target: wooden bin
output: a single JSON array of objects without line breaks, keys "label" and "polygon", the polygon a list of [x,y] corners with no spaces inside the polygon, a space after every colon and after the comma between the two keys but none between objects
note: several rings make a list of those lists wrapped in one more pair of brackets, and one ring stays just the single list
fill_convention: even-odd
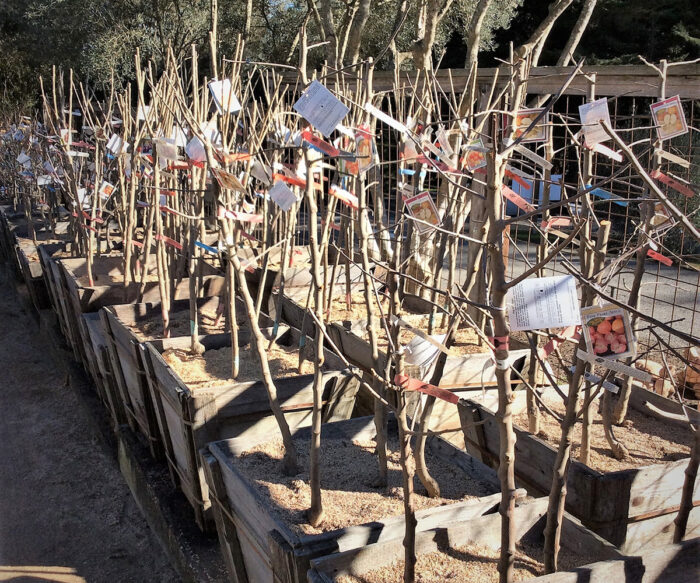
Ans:
[{"label": "wooden bin", "polygon": [[67,300],[66,296],[63,290],[61,274],[60,268],[57,261],[45,246],[40,245],[38,250],[40,262],[42,266],[42,270],[50,300],[56,313],[60,328],[70,347],[73,349],[74,342],[71,336],[73,329],[70,323]]},{"label": "wooden bin", "polygon": [[[134,431],[141,434],[146,440],[153,455],[157,457],[162,450],[162,441],[156,417],[153,401],[146,377],[147,372],[139,345],[142,341],[130,327],[133,325],[161,314],[160,303],[141,303],[110,306],[101,309],[102,324],[107,333],[109,359],[114,376],[119,401],[126,414],[126,421]],[[198,310],[207,308],[214,312],[221,300],[219,296],[197,299]],[[176,300],[170,307],[171,318],[184,312],[189,312],[189,300]],[[242,301],[237,299],[238,306],[237,313],[239,325],[244,325],[247,318]],[[263,327],[271,325],[268,318],[262,314],[260,322]]]},{"label": "wooden bin", "polygon": [[[271,439],[272,434],[254,440],[241,438],[211,443],[202,455],[208,484],[215,500],[214,511],[221,548],[232,579],[235,583],[303,583],[311,559],[364,546],[370,542],[397,541],[400,546],[404,533],[404,514],[364,524],[339,529],[316,535],[298,535],[279,518],[236,466],[235,459],[240,453],[254,445]],[[435,435],[428,438],[426,452],[441,458],[488,485],[494,493],[474,500],[460,502],[417,511],[418,530],[423,531],[450,523],[469,519],[496,510],[502,495],[497,493],[500,485],[495,472],[465,453]],[[362,417],[341,422],[324,424],[322,430],[322,440],[339,439],[346,440],[371,438],[376,434],[372,417]],[[310,428],[303,428],[297,434],[305,438],[310,435]]]},{"label": "wooden bin", "polygon": [[[92,342],[88,334],[89,332],[82,324],[81,314],[96,311],[105,306],[135,303],[138,298],[139,284],[133,281],[126,288],[119,280],[123,271],[123,259],[120,255],[94,258],[93,271],[96,278],[96,285],[90,286],[84,284],[87,271],[87,264],[85,258],[63,259],[59,261],[61,277],[61,292],[64,298],[68,320],[69,338],[76,353],[85,366],[89,368],[88,359]],[[205,275],[203,287],[200,291],[203,296],[215,296],[224,289],[224,278],[216,274],[217,270],[209,266]],[[161,300],[157,282],[147,282],[142,301],[149,302]],[[174,289],[173,300],[189,298],[189,281],[183,280]]]},{"label": "wooden bin", "polygon": [[18,260],[25,283],[32,303],[37,311],[50,308],[52,304],[50,300],[49,293],[44,276],[42,264],[39,259],[39,247],[44,248],[46,254],[50,256],[57,252],[64,250],[65,246],[63,243],[48,243],[36,245],[31,240],[17,237],[16,249]]},{"label": "wooden bin", "polygon": [[[185,494],[194,509],[197,522],[203,530],[212,529],[211,505],[198,451],[212,441],[239,436],[245,440],[261,439],[275,430],[277,424],[270,410],[267,392],[262,381],[239,382],[191,390],[164,361],[161,354],[168,348],[189,348],[189,337],[148,342],[138,345],[148,370],[148,381],[160,433],[172,478]],[[326,351],[324,387],[324,419],[329,421],[349,418],[353,410],[359,383],[348,373],[342,371],[343,365],[336,356]],[[310,424],[313,399],[313,374],[275,379],[279,400],[291,429]],[[207,350],[230,346],[230,334],[202,336],[200,340]],[[292,328],[279,332],[276,342],[285,346],[298,346],[302,335]],[[240,329],[239,340],[241,346],[249,341],[250,329]],[[306,339],[305,350],[313,351],[313,341]],[[271,338],[272,329],[265,329],[265,335]]]},{"label": "wooden bin", "polygon": [[[611,542],[627,554],[672,542],[675,518],[680,502],[688,459],[662,463],[631,469],[602,473],[572,459],[568,471],[566,508],[592,530]],[[517,436],[515,462],[516,477],[534,494],[548,494],[552,483],[552,475],[557,452],[556,448],[519,427],[513,426]],[[461,409],[465,417],[465,425],[471,428],[470,435],[465,436],[467,452],[497,468],[499,456],[499,428],[495,414],[481,403],[467,400]],[[651,412],[644,406],[648,402],[663,410],[682,415],[680,404],[634,385],[629,406],[651,416]],[[700,535],[700,475],[695,484],[695,508],[691,511],[687,531],[687,539]],[[525,407],[525,393],[520,391],[513,406],[521,410]]]},{"label": "wooden bin", "polygon": [[[402,536],[319,558],[313,559],[307,577],[308,583],[335,583],[337,577],[347,574],[362,579],[362,575],[404,559],[404,550]],[[449,520],[416,534],[416,555],[420,556],[443,549],[454,549],[458,547],[473,544],[493,549],[501,548],[501,515],[496,513],[465,520]],[[613,546],[586,528],[570,515],[565,514],[562,523],[561,546],[565,549],[579,556],[595,556],[597,560],[623,560],[623,555]],[[543,544],[548,499],[543,498],[522,504],[514,509],[515,539],[538,544]],[[533,577],[525,581],[549,581],[548,577]],[[587,583],[591,583],[591,579],[577,579]],[[625,582],[632,583],[627,579],[618,579]]]}]

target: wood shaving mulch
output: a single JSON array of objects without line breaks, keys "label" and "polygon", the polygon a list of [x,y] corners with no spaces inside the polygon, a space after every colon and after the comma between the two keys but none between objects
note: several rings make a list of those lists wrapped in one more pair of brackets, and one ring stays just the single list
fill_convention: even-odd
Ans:
[{"label": "wood shaving mulch", "polygon": [[[231,375],[232,371],[232,350],[230,346],[212,350],[205,351],[203,355],[193,355],[189,350],[177,349],[167,349],[162,354],[164,360],[189,388],[198,389],[224,385],[236,382],[248,382],[262,379],[262,374],[258,359],[257,353],[250,345],[240,346],[239,369],[238,377],[234,380]],[[307,361],[303,362],[301,370],[299,370],[299,350],[288,350],[274,343],[270,350],[266,350],[270,368],[273,379],[282,378],[304,374],[312,374],[314,370],[313,364]]]},{"label": "wood shaving mulch", "polygon": [[[284,451],[281,439],[260,444],[242,453],[235,463],[250,480],[261,496],[269,501],[274,512],[293,529],[304,534],[316,534],[344,527],[380,520],[403,513],[402,473],[399,462],[398,439],[389,439],[388,488],[378,488],[374,485],[378,475],[378,463],[375,453],[375,441],[371,439],[363,440],[321,439],[321,479],[324,520],[318,529],[308,524],[305,514],[310,505],[309,470],[309,441],[297,437],[294,442],[297,448],[300,473],[292,477],[284,476],[280,470]],[[493,493],[487,484],[475,480],[457,468],[430,454],[426,447],[426,460],[430,473],[440,483],[441,498],[428,498],[417,476],[414,480],[416,494],[414,498],[416,510],[449,504],[458,501],[473,499]]]},{"label": "wood shaving mulch", "polygon": [[[601,472],[609,472],[646,466],[666,462],[674,461],[688,457],[692,438],[688,430],[673,423],[666,423],[632,408],[628,409],[626,421],[622,426],[614,426],[613,431],[616,437],[629,451],[629,457],[624,460],[618,460],[613,457],[604,433],[602,418],[597,412],[597,402],[593,405],[594,418],[591,430],[591,446],[590,467]],[[540,419],[540,432],[538,436],[556,449],[559,445],[561,434],[560,424],[543,410]],[[566,408],[559,396],[547,393],[544,397],[544,402],[557,413],[563,415]],[[573,459],[578,459],[582,432],[582,422],[578,421],[574,428],[571,454]],[[528,427],[527,411],[523,411],[514,417],[514,423],[523,429]]]},{"label": "wood shaving mulch", "polygon": [[[159,313],[131,324],[125,326],[132,331],[141,342],[163,338],[163,323],[161,314]],[[218,324],[215,312],[205,311],[200,311],[198,325],[200,334],[214,334],[226,332],[226,318],[222,315]],[[170,332],[170,338],[190,335],[190,327],[189,310],[171,313],[169,322]]]},{"label": "wood shaving mulch", "polygon": [[[500,581],[497,568],[500,552],[490,548],[475,544],[469,544],[460,547],[445,549],[417,557],[416,570],[416,583],[443,583],[447,581],[457,583],[487,583]],[[537,544],[520,542],[516,546],[516,552],[513,576],[513,581],[522,581],[544,574],[543,557],[543,547]],[[391,565],[356,576],[342,575],[334,579],[338,583],[403,583],[404,560],[397,560]],[[567,549],[561,548],[558,560],[560,571],[574,568],[595,561],[597,557],[587,557],[576,555]]]}]

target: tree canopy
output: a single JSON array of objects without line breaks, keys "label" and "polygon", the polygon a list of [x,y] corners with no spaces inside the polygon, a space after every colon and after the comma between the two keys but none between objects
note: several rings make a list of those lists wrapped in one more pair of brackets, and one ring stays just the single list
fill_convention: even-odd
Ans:
[{"label": "tree canopy", "polygon": [[[0,108],[30,108],[36,101],[38,74],[47,74],[52,65],[73,69],[84,80],[98,89],[114,80],[121,86],[134,79],[134,54],[138,48],[142,57],[161,64],[170,45],[177,59],[188,57],[192,43],[198,46],[202,73],[208,73],[208,36],[214,11],[218,21],[218,49],[222,55],[231,54],[239,34],[246,39],[246,59],[297,65],[301,26],[306,27],[309,68],[318,67],[325,61],[333,65],[347,64],[357,59],[382,56],[378,68],[391,68],[398,58],[403,68],[432,66],[463,67],[468,50],[468,27],[479,0],[252,0],[218,3],[214,0],[116,0],[112,2],[93,0],[8,0],[0,6],[0,47],[5,58],[0,62]],[[600,0],[576,54],[586,56],[589,62],[634,62],[640,54],[651,60],[693,58],[700,53],[700,29],[691,0],[641,0],[632,4],[623,0]],[[527,39],[547,12],[548,4],[534,0],[492,0],[488,4],[479,42],[482,64],[494,64],[506,57],[510,40],[517,45]],[[568,38],[584,0],[576,0],[555,24],[539,62],[543,65],[555,63]]]}]

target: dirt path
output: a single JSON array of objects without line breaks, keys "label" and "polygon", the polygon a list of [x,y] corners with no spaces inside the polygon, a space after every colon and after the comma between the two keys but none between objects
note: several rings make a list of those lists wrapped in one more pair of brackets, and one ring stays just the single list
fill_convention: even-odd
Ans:
[{"label": "dirt path", "polygon": [[0,581],[123,582],[173,582],[179,579],[138,509],[116,464],[92,434],[72,391],[53,369],[50,357],[41,345],[38,324],[17,306],[5,273],[0,273]]}]

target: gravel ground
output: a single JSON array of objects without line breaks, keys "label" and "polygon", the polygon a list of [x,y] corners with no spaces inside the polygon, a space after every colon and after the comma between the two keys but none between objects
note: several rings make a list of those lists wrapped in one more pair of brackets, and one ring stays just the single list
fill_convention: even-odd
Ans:
[{"label": "gravel ground", "polygon": [[179,579],[139,510],[114,460],[91,432],[74,394],[55,369],[35,321],[18,306],[6,273],[3,269],[0,279],[0,412],[0,563],[0,581],[123,582],[173,582]]}]

